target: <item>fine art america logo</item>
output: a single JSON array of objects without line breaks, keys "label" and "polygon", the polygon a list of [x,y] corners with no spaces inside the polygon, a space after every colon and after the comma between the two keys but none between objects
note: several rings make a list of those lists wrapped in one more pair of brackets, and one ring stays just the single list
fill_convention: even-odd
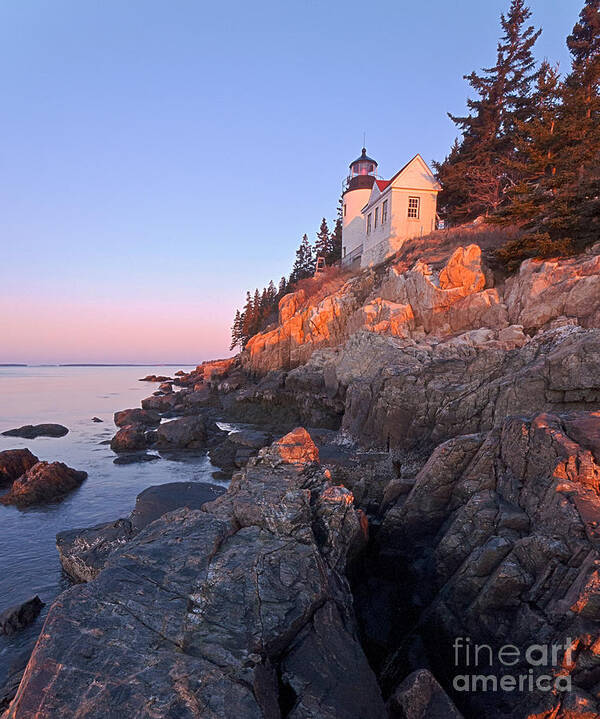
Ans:
[{"label": "fine art america logo", "polygon": [[[568,671],[573,665],[572,656],[573,646],[571,638],[566,638],[564,643],[556,644],[533,644],[524,649],[508,643],[495,651],[490,645],[473,643],[469,637],[456,637],[453,644],[454,654],[454,666],[465,672],[454,676],[453,687],[458,692],[495,691],[518,692],[549,691],[567,692],[571,690],[571,677]],[[500,670],[500,675],[492,673],[492,666]]]}]

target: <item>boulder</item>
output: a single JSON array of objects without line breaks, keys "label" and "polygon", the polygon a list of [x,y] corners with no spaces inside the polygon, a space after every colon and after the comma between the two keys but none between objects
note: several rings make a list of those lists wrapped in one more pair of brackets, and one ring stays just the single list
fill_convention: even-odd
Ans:
[{"label": "boulder", "polygon": [[101,423],[104,421],[96,416],[93,417],[92,417],[91,421],[95,423]]},{"label": "boulder", "polygon": [[156,411],[145,409],[133,408],[115,412],[114,417],[114,422],[116,426],[121,428],[130,425],[140,425],[144,427],[154,427],[159,425],[161,420],[160,414]]},{"label": "boulder", "polygon": [[15,449],[13,450],[5,450],[0,452],[0,486],[10,484],[21,476],[38,462],[38,458],[27,449]]},{"label": "boulder", "polygon": [[129,452],[143,450],[147,448],[148,444],[146,436],[146,428],[142,425],[127,425],[118,430],[110,442],[111,449],[115,452]]},{"label": "boulder", "polygon": [[88,582],[95,578],[104,567],[110,554],[121,547],[153,521],[169,511],[181,508],[200,509],[206,502],[214,500],[224,492],[224,488],[216,485],[199,482],[175,482],[162,485],[151,486],[138,495],[134,509],[128,517],[86,528],[66,531],[57,534],[56,542],[61,564],[65,572],[76,582]]},{"label": "boulder", "polygon": [[161,375],[152,374],[140,379],[139,381],[154,382],[160,383],[163,382],[171,382],[174,380],[170,377]]},{"label": "boulder", "polygon": [[8,709],[10,703],[16,694],[24,672],[33,650],[33,644],[28,649],[19,653],[7,666],[5,661],[5,670],[0,676],[0,717],[2,717],[4,712]]},{"label": "boulder", "polygon": [[165,393],[169,393],[173,391],[173,387],[172,383],[168,382],[164,382],[159,385],[159,391]]},{"label": "boulder", "polygon": [[141,405],[144,410],[151,410],[162,413],[170,412],[175,409],[178,404],[181,405],[183,400],[183,392],[174,392],[165,395],[163,394],[142,399]]},{"label": "boulder", "polygon": [[0,613],[0,634],[10,635],[22,630],[36,619],[44,605],[44,604],[36,594],[35,596],[23,603],[9,608]]},{"label": "boulder", "polygon": [[22,507],[34,504],[51,502],[63,499],[65,495],[80,485],[87,477],[87,473],[83,471],[77,471],[60,462],[54,462],[40,461],[34,465],[23,475],[13,483],[8,493],[0,497],[0,503],[11,504]]},{"label": "boulder", "polygon": [[[352,496],[336,490],[322,497],[333,485],[327,472],[316,463],[316,450],[305,430],[298,430],[251,460],[224,495],[198,510],[178,509],[157,518],[125,545],[110,554],[105,567],[93,581],[73,587],[55,601],[8,715],[10,719],[74,718],[84,711],[91,716],[170,716],[186,719],[212,717],[216,719],[299,717],[326,719],[381,719],[386,712],[375,677],[358,642],[350,592],[341,571],[348,536],[362,535],[361,520],[352,507]],[[90,676],[95,679],[90,693]]]},{"label": "boulder", "polygon": [[70,431],[64,425],[49,423],[43,423],[45,424],[31,425],[27,425],[14,429],[9,430],[2,432],[2,435],[7,436],[19,437],[29,439],[33,439],[41,436],[52,437],[61,437],[65,435]]},{"label": "boulder", "polygon": [[256,430],[241,430],[229,434],[223,442],[210,449],[209,454],[212,464],[217,466],[226,471],[233,471],[240,468],[246,464],[249,458],[256,455],[261,448],[267,446],[272,440],[272,434]]},{"label": "boulder", "polygon": [[214,423],[208,423],[202,416],[190,416],[165,422],[159,426],[153,436],[153,446],[160,449],[184,449],[201,448],[205,447],[210,434],[219,431]]},{"label": "boulder", "polygon": [[462,715],[458,710],[432,674],[427,669],[420,669],[410,674],[398,687],[388,701],[387,705],[389,719],[462,719]]}]

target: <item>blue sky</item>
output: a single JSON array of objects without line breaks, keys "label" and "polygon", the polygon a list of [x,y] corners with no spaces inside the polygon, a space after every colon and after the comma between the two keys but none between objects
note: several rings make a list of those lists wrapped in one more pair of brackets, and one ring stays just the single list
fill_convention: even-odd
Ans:
[{"label": "blue sky", "polygon": [[[500,12],[508,8],[508,0],[341,2],[227,2],[131,0],[20,0],[0,4],[0,119],[3,141],[0,150],[0,282],[2,337],[0,361],[196,361],[227,353],[230,319],[246,291],[288,273],[296,246],[305,231],[314,237],[323,214],[332,219],[348,162],[359,154],[364,130],[370,155],[378,159],[380,175],[389,176],[418,151],[427,161],[443,158],[456,133],[445,111],[462,112],[468,89],[461,75],[494,62]],[[584,0],[535,0],[531,4],[535,24],[544,28],[536,53],[569,68],[565,42]]]}]

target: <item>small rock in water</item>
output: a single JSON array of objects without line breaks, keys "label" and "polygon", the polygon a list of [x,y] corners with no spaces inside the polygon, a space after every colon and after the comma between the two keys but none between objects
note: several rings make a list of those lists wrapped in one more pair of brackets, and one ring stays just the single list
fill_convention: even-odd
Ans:
[{"label": "small rock in water", "polygon": [[37,457],[31,453],[29,449],[14,449],[0,452],[0,485],[12,483],[26,472],[39,461]]},{"label": "small rock in water", "polygon": [[45,424],[31,425],[27,425],[2,432],[2,435],[7,436],[22,437],[20,438],[33,439],[41,436],[52,437],[61,437],[65,435],[70,431],[65,427],[63,425],[51,423],[43,423]]},{"label": "small rock in water", "polygon": [[102,423],[103,421],[103,420],[95,416],[93,417],[92,417],[91,421],[95,423]]},{"label": "small rock in water", "polygon": [[13,634],[21,630],[33,622],[39,614],[44,604],[36,594],[34,597],[21,604],[9,608],[0,614],[0,634],[4,634],[8,635]]},{"label": "small rock in water", "polygon": [[14,482],[8,493],[0,497],[0,504],[11,504],[22,507],[34,504],[55,501],[63,498],[66,494],[80,485],[87,477],[87,473],[75,470],[60,462],[54,462],[40,461]]},{"label": "small rock in water", "polygon": [[140,462],[147,462],[161,459],[159,455],[149,454],[141,452],[137,452],[139,453],[134,453],[117,457],[113,460],[113,464],[118,465],[126,465],[135,463]]}]

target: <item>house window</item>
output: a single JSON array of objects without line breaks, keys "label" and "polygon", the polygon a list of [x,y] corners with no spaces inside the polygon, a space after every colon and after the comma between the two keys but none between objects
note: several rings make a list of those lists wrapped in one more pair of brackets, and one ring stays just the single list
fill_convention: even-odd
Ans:
[{"label": "house window", "polygon": [[371,231],[371,225],[372,217],[371,212],[367,217],[367,233],[368,235]]},{"label": "house window", "polygon": [[379,217],[379,208],[378,206],[375,210],[374,219],[374,229],[376,229],[378,225]]},{"label": "house window", "polygon": [[343,215],[346,216],[347,208],[345,203],[344,202],[343,209]]},{"label": "house window", "polygon": [[387,199],[383,201],[382,210],[382,224],[386,224],[388,217],[388,201]]},{"label": "house window", "polygon": [[408,197],[408,217],[411,218],[418,219],[420,212],[420,197]]}]

